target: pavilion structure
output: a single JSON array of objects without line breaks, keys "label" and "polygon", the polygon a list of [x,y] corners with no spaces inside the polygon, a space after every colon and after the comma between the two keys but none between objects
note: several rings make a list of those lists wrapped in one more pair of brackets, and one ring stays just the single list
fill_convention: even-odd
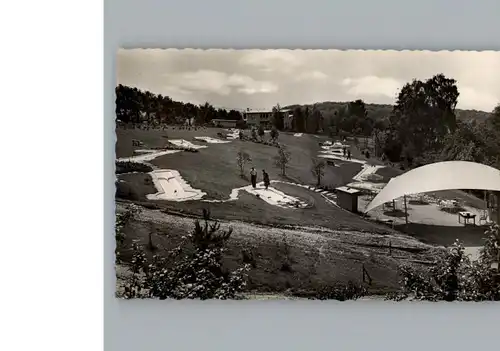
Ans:
[{"label": "pavilion structure", "polygon": [[426,193],[447,190],[481,190],[493,193],[496,199],[487,202],[495,204],[496,208],[489,212],[494,215],[490,219],[500,224],[500,212],[499,208],[500,200],[500,170],[489,166],[477,163],[465,161],[445,161],[426,165],[409,171],[401,175],[391,179],[389,182],[366,207],[364,211],[366,213],[377,207],[401,197],[405,198],[405,213],[407,219],[408,217],[406,210],[406,197],[410,195]]}]

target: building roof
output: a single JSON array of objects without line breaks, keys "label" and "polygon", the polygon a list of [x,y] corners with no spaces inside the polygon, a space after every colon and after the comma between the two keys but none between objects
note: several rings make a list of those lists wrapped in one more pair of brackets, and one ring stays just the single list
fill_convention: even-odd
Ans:
[{"label": "building roof", "polygon": [[478,163],[463,161],[445,161],[426,165],[409,171],[397,177],[391,179],[389,182],[381,191],[365,208],[365,213],[389,201],[396,199],[405,195],[409,195],[444,190],[455,190],[460,189],[479,190],[500,191],[500,170]]},{"label": "building roof", "polygon": [[[272,109],[270,110],[250,110],[244,111],[245,114],[249,114],[266,113],[273,113]],[[288,109],[280,109],[280,113],[281,111],[282,113],[292,111]]]},{"label": "building roof", "polygon": [[353,188],[345,186],[342,186],[335,189],[338,191],[339,191],[351,194],[356,194],[360,193],[360,190]]}]

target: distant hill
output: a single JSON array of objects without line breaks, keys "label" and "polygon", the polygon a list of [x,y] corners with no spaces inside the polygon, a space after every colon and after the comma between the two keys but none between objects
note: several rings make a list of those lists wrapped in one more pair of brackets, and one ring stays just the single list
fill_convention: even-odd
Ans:
[{"label": "distant hill", "polygon": [[[293,109],[298,106],[306,107],[306,106],[310,107],[315,106],[319,109],[323,116],[327,118],[334,115],[335,111],[343,107],[347,106],[348,102],[329,102],[322,102],[311,105],[294,105],[284,106],[285,109]],[[482,122],[491,116],[491,113],[483,111],[471,110],[465,110],[457,109],[456,111],[457,119],[467,121],[475,120],[478,122]],[[376,120],[386,117],[391,113],[393,106],[388,104],[374,104],[366,103],[366,108],[369,115]]]}]

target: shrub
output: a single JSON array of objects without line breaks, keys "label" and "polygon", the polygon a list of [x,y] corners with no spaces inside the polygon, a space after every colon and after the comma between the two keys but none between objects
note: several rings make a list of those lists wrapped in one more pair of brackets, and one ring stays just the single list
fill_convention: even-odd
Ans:
[{"label": "shrub", "polygon": [[254,127],[251,131],[251,140],[255,141],[258,140],[257,130]]},{"label": "shrub", "polygon": [[248,249],[244,249],[241,251],[242,255],[242,262],[246,264],[250,264],[252,268],[255,268],[256,266],[256,261],[253,253],[252,250]]},{"label": "shrub", "polygon": [[139,194],[134,189],[130,184],[124,181],[118,181],[114,184],[116,184],[115,198],[123,199],[128,200],[134,201],[138,201],[140,198]]},{"label": "shrub", "polygon": [[259,125],[258,130],[258,134],[261,139],[262,139],[265,134],[265,131],[263,126],[261,125]]},{"label": "shrub", "polygon": [[458,240],[443,257],[439,258],[437,264],[429,269],[418,270],[409,266],[400,267],[401,281],[401,291],[386,298],[397,300],[410,298],[420,300],[437,301],[441,300],[450,301],[475,301],[500,300],[500,274],[497,268],[492,267],[492,263],[498,263],[500,256],[500,239],[499,228],[496,224],[486,231],[485,244],[481,251],[479,260],[472,262],[465,254],[465,249]]},{"label": "shrub", "polygon": [[291,272],[293,271],[292,266],[292,261],[290,253],[290,247],[287,238],[285,234],[283,234],[281,241],[282,256],[283,258],[282,264],[280,268],[281,271],[286,272]]},{"label": "shrub", "polygon": [[363,286],[355,283],[350,280],[346,285],[342,284],[338,284],[330,286],[326,286],[319,289],[315,294],[313,298],[321,300],[330,300],[332,299],[340,301],[355,300],[362,297],[367,295],[367,289]]},{"label": "shrub", "polygon": [[279,137],[279,133],[277,129],[275,128],[277,127],[273,127],[271,130],[270,135],[271,139],[273,142],[277,141],[278,137]]},{"label": "shrub", "polygon": [[248,127],[245,121],[243,120],[238,120],[236,123],[236,128],[241,129],[247,129]]},{"label": "shrub", "polygon": [[[147,291],[149,297],[164,299],[170,298],[179,299],[189,298],[208,299],[222,299],[235,298],[246,287],[247,273],[250,267],[246,264],[233,271],[227,271],[222,264],[226,243],[229,239],[232,232],[231,227],[226,231],[220,232],[220,224],[216,221],[211,221],[209,211],[203,209],[203,222],[195,220],[193,232],[186,236],[183,243],[162,257],[155,255],[142,271],[146,277],[140,283],[136,283],[139,279],[134,280],[134,286],[140,285],[140,288],[129,286],[129,290]],[[142,261],[142,251],[136,251],[134,255],[135,262]],[[134,272],[136,276],[140,275],[141,271]]]},{"label": "shrub", "polygon": [[125,231],[126,227],[136,214],[140,212],[140,208],[131,204],[124,212],[116,213],[115,216],[115,236],[116,248],[115,250],[116,262],[120,262],[119,251],[122,248],[126,238]]},{"label": "shrub", "polygon": [[143,173],[147,173],[152,171],[153,170],[151,166],[141,163],[126,161],[116,161],[115,163],[116,171],[115,169],[115,174],[120,174],[136,172]]}]

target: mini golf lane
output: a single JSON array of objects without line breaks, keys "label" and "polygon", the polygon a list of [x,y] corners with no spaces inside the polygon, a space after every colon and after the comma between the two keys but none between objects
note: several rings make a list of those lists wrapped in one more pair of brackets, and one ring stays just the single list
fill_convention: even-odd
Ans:
[{"label": "mini golf lane", "polygon": [[[288,195],[274,188],[270,187],[266,190],[263,181],[257,184],[255,189],[250,185],[244,187],[232,189],[229,199],[225,200],[210,200],[206,199],[201,201],[207,202],[218,203],[238,200],[240,191],[245,191],[250,194],[255,196],[271,205],[289,209],[298,208],[305,208],[309,205],[307,203],[297,198]],[[271,181],[271,183],[276,183],[279,181]],[[295,185],[297,184],[290,183],[289,184]]]},{"label": "mini golf lane", "polygon": [[200,140],[209,143],[218,144],[225,143],[229,143],[232,141],[226,140],[222,140],[214,138],[203,136],[201,137],[193,137],[197,140]]},{"label": "mini golf lane", "polygon": [[156,170],[149,173],[158,192],[155,194],[146,195],[149,200],[156,200],[179,201],[198,200],[207,194],[200,190],[192,188],[180,175],[178,171],[162,169],[163,170]]},{"label": "mini golf lane", "polygon": [[186,148],[197,149],[207,148],[207,146],[205,145],[197,145],[185,140],[181,139],[175,139],[173,140],[168,140],[169,142],[170,143],[177,146]]},{"label": "mini golf lane", "polygon": [[383,179],[383,177],[375,173],[380,169],[385,167],[386,166],[377,165],[373,165],[363,164],[362,169],[357,175],[352,178],[354,181],[363,182],[361,181],[372,180],[378,180]]},{"label": "mini golf lane", "polygon": [[119,158],[117,161],[124,162],[130,162],[141,163],[150,161],[156,158],[164,155],[176,153],[182,151],[180,150],[165,150],[161,151],[149,150],[136,150],[137,153],[141,153],[142,154],[130,157]]},{"label": "mini golf lane", "polygon": [[366,164],[366,161],[364,160],[355,159],[355,158],[348,159],[339,155],[327,153],[323,153],[319,155],[318,156],[318,157],[323,158],[336,160],[349,162],[362,164]]},{"label": "mini golf lane", "polygon": [[255,189],[251,186],[245,187],[244,190],[251,194],[256,196],[263,200],[269,204],[275,206],[289,208],[304,208],[308,206],[308,204],[298,199],[288,195],[274,188],[270,187],[266,190],[262,183],[259,183]]}]

